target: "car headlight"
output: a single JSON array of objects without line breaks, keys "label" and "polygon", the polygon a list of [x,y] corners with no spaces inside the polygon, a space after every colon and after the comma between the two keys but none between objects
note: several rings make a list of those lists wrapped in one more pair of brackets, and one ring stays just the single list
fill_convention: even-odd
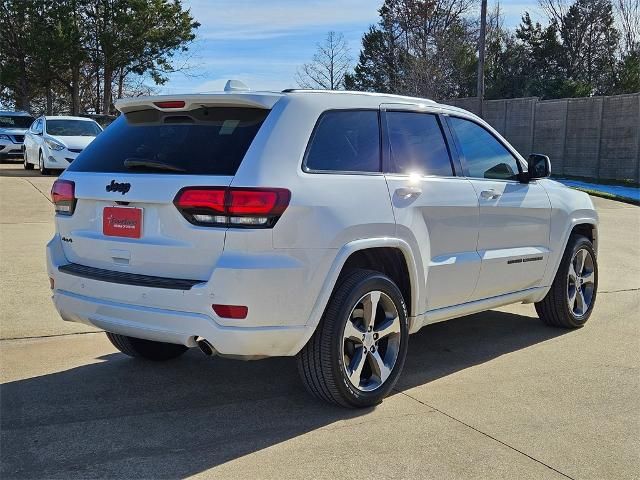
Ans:
[{"label": "car headlight", "polygon": [[0,140],[11,140],[9,136],[4,134],[0,134]]},{"label": "car headlight", "polygon": [[45,141],[48,147],[54,151],[58,151],[62,150],[66,148],[65,146],[55,141],[50,139],[46,139]]}]

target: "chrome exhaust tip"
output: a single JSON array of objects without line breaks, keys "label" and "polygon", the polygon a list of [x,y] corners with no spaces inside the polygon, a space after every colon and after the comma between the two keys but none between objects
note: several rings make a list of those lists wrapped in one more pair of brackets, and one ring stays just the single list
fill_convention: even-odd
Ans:
[{"label": "chrome exhaust tip", "polygon": [[215,356],[217,352],[216,351],[212,344],[207,340],[201,337],[196,338],[196,343],[199,349],[207,356],[212,357],[210,356]]}]

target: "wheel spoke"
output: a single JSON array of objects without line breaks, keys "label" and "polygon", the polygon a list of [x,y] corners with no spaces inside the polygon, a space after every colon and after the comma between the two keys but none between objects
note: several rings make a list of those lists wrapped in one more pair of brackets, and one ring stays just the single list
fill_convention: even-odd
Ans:
[{"label": "wheel spoke", "polygon": [[577,252],[576,257],[576,272],[580,275],[582,275],[584,268],[586,256],[587,252],[583,249]]},{"label": "wheel spoke", "polygon": [[363,322],[366,329],[372,329],[375,323],[377,308],[381,293],[378,291],[369,293],[363,301],[364,311],[364,315]]},{"label": "wheel spoke", "polygon": [[380,383],[384,383],[389,376],[391,372],[380,355],[378,349],[374,352],[368,352],[368,356],[370,359],[370,365],[372,370],[379,379]]},{"label": "wheel spoke", "polygon": [[568,275],[570,280],[571,280],[575,283],[577,276],[577,275],[573,262],[571,262],[569,266],[569,270]]},{"label": "wheel spoke", "polygon": [[380,340],[392,334],[400,334],[400,321],[399,317],[395,316],[395,317],[387,320],[378,328],[373,331],[378,334],[377,340]]},{"label": "wheel spoke", "polygon": [[579,310],[576,312],[578,315],[582,315],[585,313],[586,309],[586,302],[581,288],[577,288],[576,291],[577,291],[576,302],[576,308]]},{"label": "wheel spoke", "polygon": [[574,308],[575,310],[575,306],[578,288],[579,287],[575,286],[573,287],[573,291],[572,293],[569,289],[568,296],[568,300],[569,306],[573,312]]},{"label": "wheel spoke", "polygon": [[347,371],[350,380],[353,385],[358,386],[360,385],[362,370],[365,364],[368,355],[365,353],[364,348],[358,348],[353,357],[351,363],[348,368]]},{"label": "wheel spoke", "polygon": [[585,273],[584,272],[582,276],[583,282],[584,284],[593,283],[594,283],[594,280],[595,276],[593,271],[591,272]]},{"label": "wheel spoke", "polygon": [[344,334],[343,338],[351,340],[358,343],[362,343],[362,339],[364,332],[357,328],[351,320],[348,320],[345,325]]}]

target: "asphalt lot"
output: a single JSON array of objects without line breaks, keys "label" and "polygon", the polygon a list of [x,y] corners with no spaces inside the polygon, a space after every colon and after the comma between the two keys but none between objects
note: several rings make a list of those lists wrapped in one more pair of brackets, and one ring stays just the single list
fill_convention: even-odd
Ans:
[{"label": "asphalt lot", "polygon": [[575,332],[545,327],[536,317],[532,305],[516,305],[427,327],[410,339],[408,359],[396,392],[375,410],[350,411],[332,407],[308,397],[299,381],[294,360],[284,357],[254,362],[208,359],[196,350],[175,361],[157,365],[130,359],[116,351],[102,334],[80,325],[63,323],[52,306],[44,264],[44,246],[53,234],[52,208],[46,196],[54,178],[23,171],[20,164],[0,164],[0,378],[1,478],[165,478],[176,477],[219,478],[519,478],[640,478],[640,207],[594,198],[601,216],[600,281],[596,310],[586,327]]}]

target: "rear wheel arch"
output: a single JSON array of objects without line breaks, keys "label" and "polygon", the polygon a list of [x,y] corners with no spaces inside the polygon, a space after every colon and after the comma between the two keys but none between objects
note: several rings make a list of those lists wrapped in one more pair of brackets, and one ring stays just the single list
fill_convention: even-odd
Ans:
[{"label": "rear wheel arch", "polygon": [[[418,305],[420,291],[419,286],[425,275],[418,269],[419,265],[409,244],[402,239],[389,237],[361,239],[351,241],[339,249],[327,273],[323,286],[319,292],[314,305],[306,323],[307,333],[291,351],[291,355],[297,354],[307,343],[318,327],[332,295],[342,276],[360,261],[364,257],[370,256],[370,253],[357,253],[368,250],[388,248],[400,251],[408,272],[410,287],[409,304],[403,295],[407,310],[410,331],[412,331],[414,317],[412,316],[420,313]],[[348,265],[347,263],[353,254],[357,255]],[[381,270],[374,267],[373,270],[379,271]]]},{"label": "rear wheel arch", "polygon": [[401,292],[410,316],[415,314],[412,308],[412,300],[417,294],[413,292],[413,286],[406,257],[403,251],[397,247],[372,247],[358,250],[350,254],[343,265],[339,276],[338,281],[347,273],[355,269],[362,269],[380,272],[390,278],[397,286]]}]

